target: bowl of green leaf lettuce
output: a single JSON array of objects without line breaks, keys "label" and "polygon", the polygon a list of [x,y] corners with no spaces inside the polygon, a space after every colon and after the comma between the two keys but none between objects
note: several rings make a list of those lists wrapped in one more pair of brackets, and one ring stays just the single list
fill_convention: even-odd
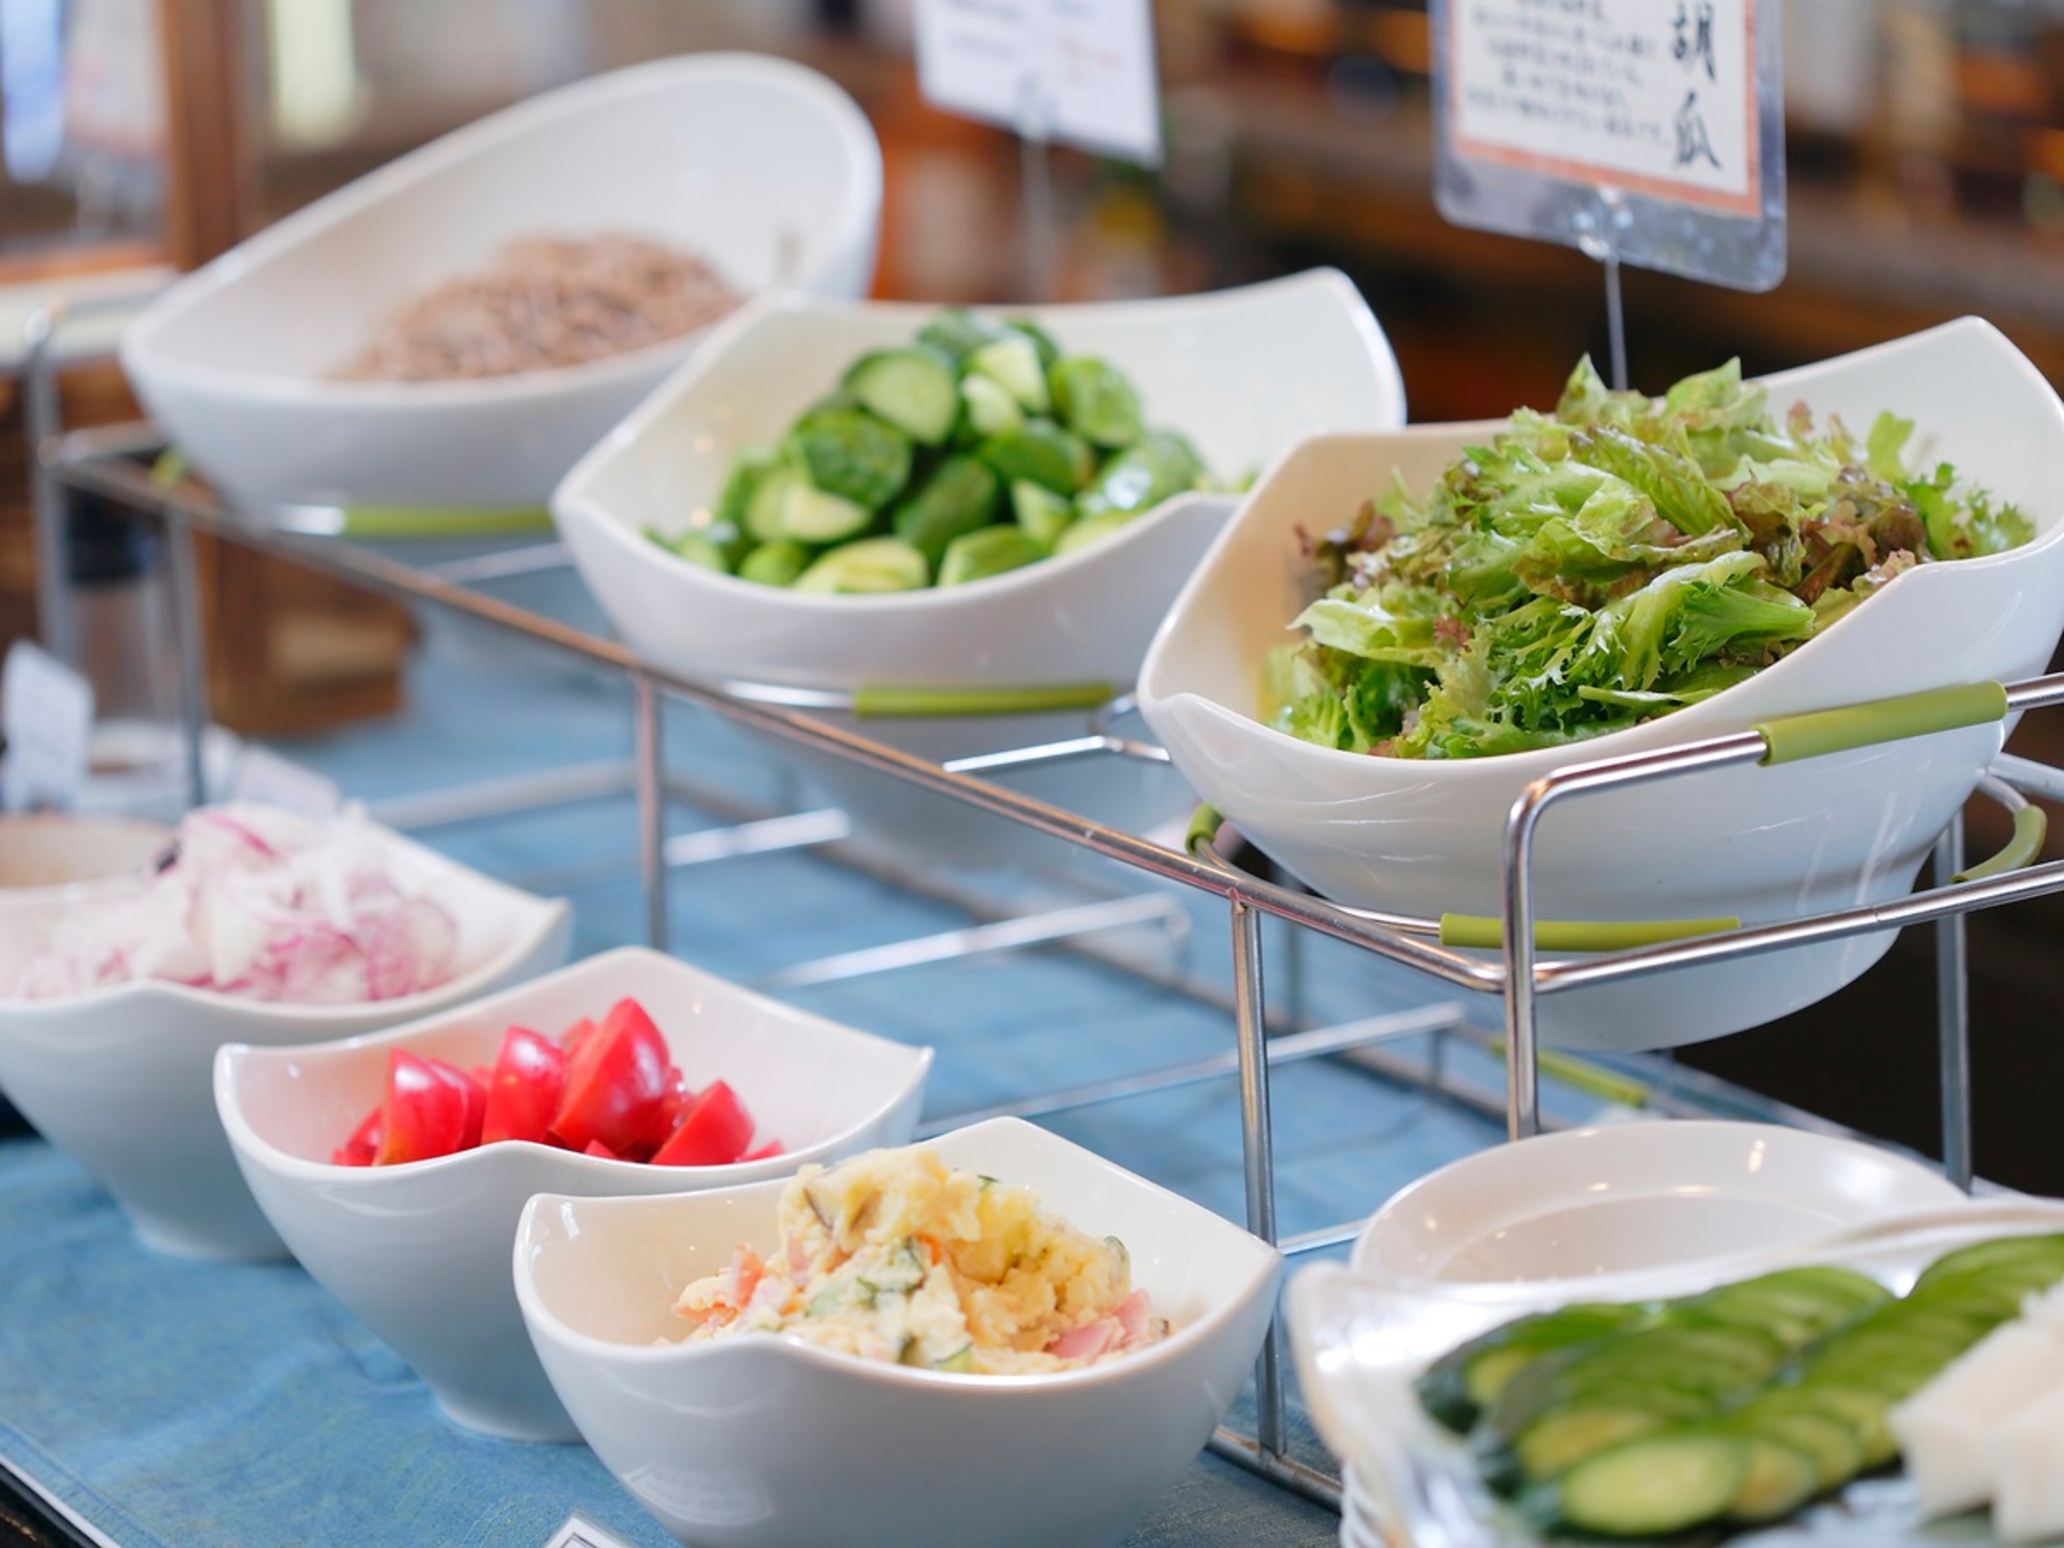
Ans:
[{"label": "bowl of green leaf lettuce", "polygon": [[[1581,365],[1552,412],[1520,411],[1507,420],[1307,439],[1259,481],[1178,598],[1150,648],[1140,681],[1142,714],[1202,797],[1287,870],[1336,901],[1419,916],[1499,913],[1504,818],[1529,783],[1555,768],[1741,730],[1774,717],[2043,670],[2064,627],[2064,407],[2038,371],[1993,327],[1967,319],[1835,359],[1749,382],[1731,365],[1684,379],[1660,397],[1610,393]],[[1559,920],[1782,919],[1899,897],[2000,746],[2005,728],[1992,723],[1779,766],[1712,770],[1562,802],[1542,819],[1534,863],[1538,914]],[[1871,966],[1893,939],[1888,931],[1545,997],[1543,1035],[1566,1046],[1662,1047],[1741,1030],[1821,999]]]}]

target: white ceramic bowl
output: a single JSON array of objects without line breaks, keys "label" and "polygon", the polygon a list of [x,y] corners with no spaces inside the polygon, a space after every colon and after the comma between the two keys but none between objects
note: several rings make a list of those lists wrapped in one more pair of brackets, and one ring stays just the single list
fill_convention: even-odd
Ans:
[{"label": "white ceramic bowl", "polygon": [[[2033,542],[2003,555],[1911,569],[1808,645],[1728,692],[1643,725],[1565,748],[1445,763],[1367,757],[1305,743],[1256,720],[1263,660],[1305,603],[1295,531],[1344,519],[1396,472],[1419,488],[1488,425],[1432,425],[1389,434],[1319,436],[1303,443],[1265,476],[1184,588],[1150,647],[1140,679],[1141,712],[1182,773],[1244,836],[1320,893],[1341,902],[1418,916],[1499,913],[1504,818],[1528,783],[1556,767],[1740,730],[1767,718],[1989,678],[2008,681],[2043,671],[2064,625],[2064,405],[2038,371],[1992,326],[1971,318],[1766,379],[1774,409],[1801,401],[1860,430],[1885,408],[1917,422],[1909,465],[1950,459],[1963,477],[2020,506],[2037,528]],[[1729,769],[1566,801],[1543,815],[1536,846],[1536,907],[1540,918],[1665,919],[1733,915],[1753,923],[1884,901],[1907,892],[1932,843],[2001,746],[2004,728],[1991,724],[1778,766]],[[1543,997],[1542,1036],[1571,1047],[1662,1047],[1767,1022],[1833,992],[1878,960],[1893,937],[1884,933]]]},{"label": "white ceramic bowl", "polygon": [[[713,330],[705,347],[575,466],[552,498],[553,515],[591,590],[629,644],[649,661],[683,676],[845,691],[871,685],[994,687],[1093,682],[1129,687],[1163,608],[1231,513],[1230,499],[1189,495],[1170,500],[1089,548],[964,586],[891,595],[823,596],[766,587],[694,566],[648,540],[645,527],[673,533],[710,505],[738,448],[776,442],[791,421],[867,349],[908,341],[938,308],[904,303],[848,304],[792,295],[768,296]],[[1368,307],[1342,274],[1324,269],[1221,293],[1150,300],[1010,309],[1038,319],[1068,352],[1104,355],[1135,382],[1151,424],[1182,430],[1221,478],[1260,468],[1313,428],[1376,429],[1403,423],[1403,393],[1395,359]],[[1100,759],[1009,777],[1011,787],[1135,831],[1187,811],[1193,797],[1165,769]],[[860,826],[896,842],[975,861],[997,857],[959,844],[993,841],[998,823],[975,839],[957,809],[828,757],[808,765]],[[1081,713],[935,721],[826,719],[934,761],[1082,735],[1086,724]]]},{"label": "white ceramic bowl", "polygon": [[133,887],[171,839],[173,830],[162,824],[120,815],[34,813],[0,815],[0,894],[13,904],[55,906],[92,892]]},{"label": "white ceramic bowl", "polygon": [[[532,1194],[670,1194],[785,1178],[798,1165],[907,1141],[918,1118],[932,1054],[824,1021],[652,950],[627,947],[594,956],[513,989],[382,1033],[301,1049],[224,1046],[215,1063],[215,1099],[238,1164],[267,1217],[308,1272],[411,1364],[455,1423],[491,1434],[528,1441],[579,1438],[533,1354],[512,1289],[508,1254],[518,1215]],[[384,1092],[390,1048],[403,1047],[470,1067],[492,1063],[509,1024],[553,1034],[627,996],[635,997],[654,1019],[691,1083],[723,1078],[737,1091],[756,1123],[756,1140],[780,1138],[786,1153],[766,1160],[711,1167],[664,1167],[592,1157],[529,1142],[504,1142],[416,1164],[363,1168],[332,1165],[328,1157]]]},{"label": "white ceramic bowl", "polygon": [[514,1275],[524,1318],[555,1388],[601,1461],[679,1539],[712,1548],[866,1545],[1089,1545],[1119,1541],[1195,1457],[1252,1371],[1274,1304],[1279,1254],[1236,1226],[1034,1126],[1003,1118],[929,1141],[951,1162],[1036,1188],[1046,1206],[1083,1229],[1126,1241],[1136,1282],[1178,1326],[1165,1342],[1105,1366],[1041,1377],[975,1377],[873,1364],[784,1337],[762,1335],[681,1347],[670,1305],[682,1285],[728,1261],[735,1244],[772,1245],[780,1183],[664,1199],[532,1199],[517,1230]]},{"label": "white ceramic bowl", "polygon": [[[571,913],[565,901],[542,899],[495,881],[377,826],[367,825],[390,873],[423,886],[452,916],[458,928],[455,972],[443,985],[414,994],[376,1002],[312,1005],[259,1001],[157,980],[137,981],[57,999],[0,999],[0,1088],[35,1128],[107,1187],[148,1246],[182,1256],[229,1258],[278,1256],[285,1250],[240,1176],[215,1110],[210,1076],[217,1046],[232,1041],[280,1048],[327,1041],[411,1020],[549,970],[563,961],[570,937]],[[56,916],[47,903],[0,894],[0,984],[12,982],[18,966],[39,948]]]},{"label": "white ceramic bowl", "polygon": [[610,360],[502,378],[428,384],[329,380],[401,301],[486,263],[512,237],[630,229],[699,253],[745,295],[783,284],[840,295],[863,294],[873,274],[881,194],[880,151],[865,117],[840,88],[799,64],[754,55],[713,53],[655,61],[589,78],[499,111],[408,154],[270,227],[166,291],[123,336],[121,362],[148,411],[200,468],[246,506],[364,504],[485,508],[539,506],[574,459],[694,349],[699,333]]},{"label": "white ceramic bowl", "polygon": [[1368,1221],[1355,1245],[1351,1264],[1358,1273],[1386,1279],[1518,1283],[1624,1274],[1675,1265],[1696,1270],[1709,1263],[1807,1241],[1847,1225],[1962,1202],[1965,1195],[1935,1169],[1871,1143],[1763,1123],[1708,1120],[1630,1122],[1545,1135],[1493,1147],[1442,1167],[1397,1192]]}]

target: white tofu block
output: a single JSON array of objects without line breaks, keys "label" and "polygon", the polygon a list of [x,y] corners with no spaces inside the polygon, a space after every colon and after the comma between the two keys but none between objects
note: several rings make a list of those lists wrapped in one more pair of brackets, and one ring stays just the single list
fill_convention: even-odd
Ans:
[{"label": "white tofu block", "polygon": [[2033,1405],[2023,1406],[1994,1431],[1990,1449],[1995,1478],[1992,1512],[1995,1537],[2006,1543],[2024,1543],[2064,1535],[2064,1382]]},{"label": "white tofu block", "polygon": [[1933,1519],[1975,1508],[1994,1496],[2000,1427],[2004,1421],[2064,1390],[2064,1340],[2049,1331],[2015,1321],[1997,1328],[1891,1412],[1887,1420],[1903,1451],[1906,1473],[1915,1482],[1924,1519]]}]

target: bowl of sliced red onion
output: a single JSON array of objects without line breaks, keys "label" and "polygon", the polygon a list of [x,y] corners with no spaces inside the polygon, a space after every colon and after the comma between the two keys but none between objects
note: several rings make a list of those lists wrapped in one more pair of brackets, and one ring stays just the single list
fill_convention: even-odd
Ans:
[{"label": "bowl of sliced red onion", "polygon": [[215,1048],[226,1042],[293,1047],[395,1025],[537,975],[562,963],[570,941],[570,908],[488,878],[372,822],[356,807],[322,821],[252,804],[199,808],[182,820],[152,864],[129,879],[64,899],[0,892],[0,1090],[48,1141],[110,1191],[147,1245],[182,1256],[273,1257],[285,1251],[241,1179],[214,1107],[211,1076]]}]

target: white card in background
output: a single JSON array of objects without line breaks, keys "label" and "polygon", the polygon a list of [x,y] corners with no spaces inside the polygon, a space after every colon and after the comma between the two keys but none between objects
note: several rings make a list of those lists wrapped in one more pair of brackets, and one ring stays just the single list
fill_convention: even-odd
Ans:
[{"label": "white card in background", "polygon": [[95,693],[87,679],[25,639],[10,647],[0,674],[0,727],[6,738],[4,781],[0,781],[0,807],[17,812],[42,808],[71,809],[88,776]]},{"label": "white card in background", "polygon": [[1158,84],[1150,0],[916,0],[914,26],[920,90],[926,100],[943,110],[1009,127],[1031,137],[1067,143],[1153,167],[1162,160]]},{"label": "white card in background", "polygon": [[1589,0],[1583,5],[1544,5],[1527,0],[1454,0],[1449,9],[1449,133],[1455,151],[1463,156],[1744,215],[1759,211],[1760,174],[1753,80],[1755,12],[1751,0]]},{"label": "white card in background", "polygon": [[1595,255],[1751,290],[1771,288],[1784,274],[1786,229],[1783,152],[1782,0],[1429,0],[1436,72],[1437,204],[1456,223],[1571,244]]},{"label": "white card in background", "polygon": [[230,799],[278,808],[311,818],[325,818],[335,814],[343,803],[340,788],[327,777],[254,743],[246,743],[239,753],[230,788]]}]

